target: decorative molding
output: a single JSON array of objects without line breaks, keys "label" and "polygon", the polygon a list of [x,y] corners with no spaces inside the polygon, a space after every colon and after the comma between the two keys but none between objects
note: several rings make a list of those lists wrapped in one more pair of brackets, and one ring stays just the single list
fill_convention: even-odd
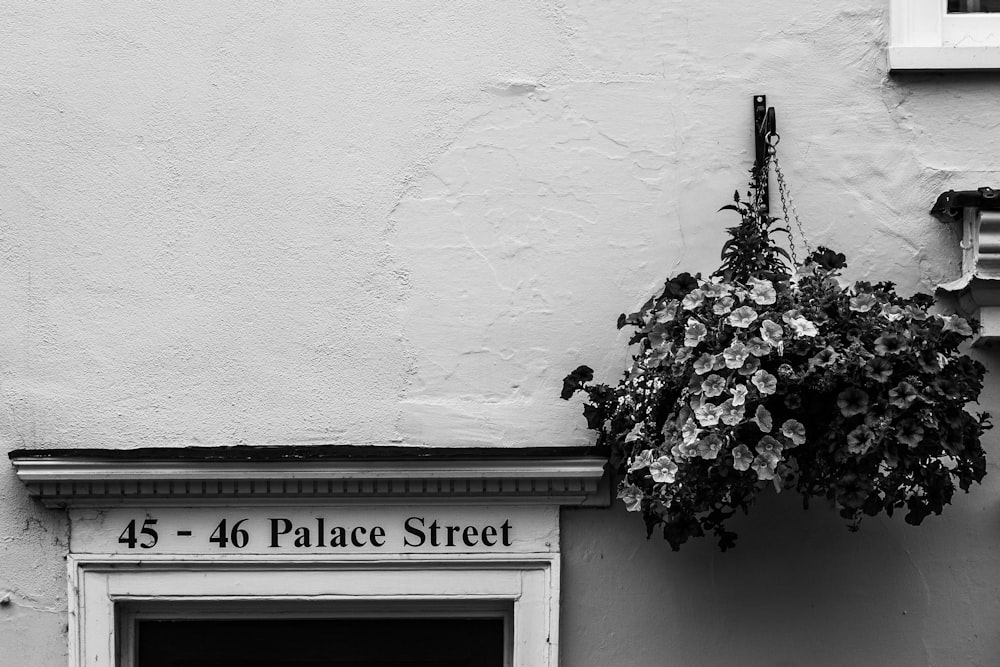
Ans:
[{"label": "decorative molding", "polygon": [[939,290],[956,296],[960,311],[963,315],[980,320],[979,331],[973,344],[977,345],[1000,338],[1000,210],[985,210],[969,205],[962,209],[961,228],[962,276],[956,280],[937,286]]},{"label": "decorative molding", "polygon": [[9,455],[18,477],[32,494],[49,507],[112,506],[127,504],[196,504],[243,502],[278,503],[411,502],[453,501],[522,504],[609,505],[611,489],[605,472],[606,456],[579,455],[579,450],[567,450],[567,456],[552,456],[553,448],[502,450],[482,454],[482,450],[455,450],[416,448],[363,448],[369,455],[358,454],[357,447],[346,457],[333,446],[304,458],[294,453],[282,457],[275,448],[261,448],[258,457],[251,454],[234,459],[225,448],[201,448],[145,450],[19,450]]}]

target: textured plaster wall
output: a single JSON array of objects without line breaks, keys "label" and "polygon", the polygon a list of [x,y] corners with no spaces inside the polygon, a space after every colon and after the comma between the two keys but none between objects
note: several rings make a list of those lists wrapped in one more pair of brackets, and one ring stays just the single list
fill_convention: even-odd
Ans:
[{"label": "textured plaster wall", "polygon": [[[713,269],[727,216],[714,213],[743,184],[750,161],[750,94],[763,91],[778,109],[782,159],[810,238],[849,253],[852,278],[893,279],[909,292],[955,276],[958,253],[950,232],[925,213],[942,189],[1000,185],[1000,75],[887,75],[887,1],[712,3],[609,0],[256,2],[1,2],[0,1],[0,448],[173,446],[274,443],[406,443],[432,445],[568,445],[589,443],[577,405],[557,399],[561,376],[584,361],[610,380],[624,367],[624,339],[613,327],[617,313],[640,304],[670,271]],[[1000,655],[1000,475],[993,464],[985,485],[918,531],[895,521],[869,521],[861,535],[847,535],[822,507],[802,515],[788,498],[769,499],[746,523],[738,550],[719,556],[708,543],[672,555],[619,510],[568,512],[565,519],[563,662],[567,665],[989,665]],[[0,665],[52,667],[65,661],[64,517],[32,504],[9,469],[0,475]],[[988,403],[1000,403],[994,374]]]}]

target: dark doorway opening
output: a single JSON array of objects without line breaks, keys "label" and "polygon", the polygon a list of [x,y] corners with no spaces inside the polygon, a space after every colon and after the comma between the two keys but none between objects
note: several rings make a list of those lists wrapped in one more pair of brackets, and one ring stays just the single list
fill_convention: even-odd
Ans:
[{"label": "dark doorway opening", "polygon": [[504,620],[500,618],[373,618],[358,619],[316,619],[140,620],[137,625],[138,667],[504,667]]}]

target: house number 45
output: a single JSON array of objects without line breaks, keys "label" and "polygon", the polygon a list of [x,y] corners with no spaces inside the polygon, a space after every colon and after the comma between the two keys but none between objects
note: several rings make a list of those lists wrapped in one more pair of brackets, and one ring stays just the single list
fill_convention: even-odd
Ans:
[{"label": "house number 45", "polygon": [[142,537],[137,537],[136,523],[135,519],[129,522],[119,537],[118,542],[127,545],[129,549],[134,549],[137,545],[144,549],[149,549],[155,546],[158,540],[158,536],[157,532],[153,527],[157,524],[157,519],[146,518],[137,534]]}]

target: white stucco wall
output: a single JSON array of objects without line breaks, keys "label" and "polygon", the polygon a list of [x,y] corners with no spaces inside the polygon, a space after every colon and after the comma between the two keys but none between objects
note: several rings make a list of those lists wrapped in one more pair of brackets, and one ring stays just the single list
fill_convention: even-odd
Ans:
[{"label": "white stucco wall", "polygon": [[[589,444],[578,404],[558,400],[561,377],[584,361],[610,380],[624,367],[624,338],[613,327],[618,313],[640,304],[669,272],[713,269],[728,216],[714,212],[745,182],[752,155],[750,96],[762,91],[777,108],[782,160],[810,238],[848,253],[851,277],[895,280],[904,292],[927,288],[956,272],[958,251],[950,232],[926,214],[943,189],[1000,185],[1000,75],[887,75],[888,1],[714,3],[578,0],[350,2],[0,2],[0,434],[0,449],[317,443],[517,446]],[[642,538],[640,527],[617,511],[570,512],[566,520],[564,663],[568,665],[988,665],[1000,654],[998,479],[993,463],[985,485],[918,531],[897,521],[869,520],[862,535],[848,535],[820,509],[803,516],[779,498],[749,521],[737,551],[718,556],[707,543],[678,555]],[[65,652],[64,520],[33,504],[9,469],[0,475],[0,599],[0,663],[31,667],[62,665]],[[726,641],[735,634],[747,651],[739,654]],[[1000,402],[993,374],[988,403]],[[994,352],[979,353],[994,368]]]}]

